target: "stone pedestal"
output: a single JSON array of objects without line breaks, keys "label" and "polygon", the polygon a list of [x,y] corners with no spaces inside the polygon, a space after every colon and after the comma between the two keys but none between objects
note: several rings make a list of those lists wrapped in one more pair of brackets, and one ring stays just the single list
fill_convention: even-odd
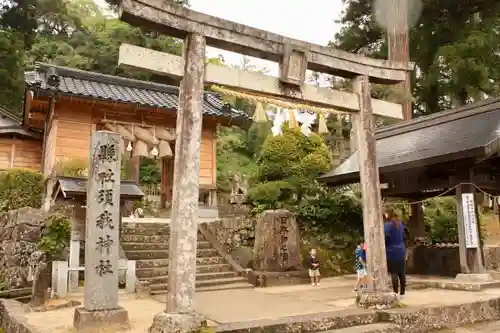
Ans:
[{"label": "stone pedestal", "polygon": [[104,327],[108,330],[115,329],[122,330],[129,329],[128,311],[121,307],[112,310],[98,311],[88,311],[83,306],[75,309],[73,324],[78,333],[93,333],[97,332]]},{"label": "stone pedestal", "polygon": [[359,293],[356,299],[356,303],[358,307],[367,308],[383,309],[392,308],[396,306],[399,302],[397,294],[391,291],[389,292],[381,292],[383,291],[373,292],[368,291],[366,292]]},{"label": "stone pedestal", "polygon": [[154,317],[153,322],[148,331],[148,333],[197,333],[201,331],[205,328],[207,328],[207,323],[205,318],[201,315],[195,312],[187,313],[175,313],[159,312]]},{"label": "stone pedestal", "polygon": [[472,273],[466,274],[462,273],[457,275],[455,279],[457,282],[464,283],[485,283],[494,281],[494,280],[491,274],[487,273]]}]

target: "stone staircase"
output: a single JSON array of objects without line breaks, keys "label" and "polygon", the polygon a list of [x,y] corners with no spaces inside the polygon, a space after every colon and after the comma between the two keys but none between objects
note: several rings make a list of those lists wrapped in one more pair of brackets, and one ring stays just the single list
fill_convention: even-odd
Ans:
[{"label": "stone staircase", "polygon": [[[139,282],[149,282],[150,294],[155,295],[167,293],[169,225],[162,223],[130,223],[124,222],[122,226],[121,239],[121,245],[126,255],[127,259],[136,261],[136,275]],[[211,244],[199,232],[197,248],[197,262],[196,291],[231,289],[252,288],[245,277],[239,276]]]}]

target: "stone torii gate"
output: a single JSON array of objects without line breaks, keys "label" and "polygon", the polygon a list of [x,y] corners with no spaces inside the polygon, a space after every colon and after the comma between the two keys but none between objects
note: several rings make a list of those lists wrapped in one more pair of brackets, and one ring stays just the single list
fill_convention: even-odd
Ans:
[{"label": "stone torii gate", "polygon": [[[386,267],[384,231],[381,221],[382,210],[373,125],[373,114],[382,115],[402,119],[401,105],[370,99],[370,83],[396,84],[405,80],[407,73],[412,70],[412,65],[372,59],[293,39],[208,15],[162,0],[122,0],[119,17],[124,21],[136,26],[141,26],[185,40],[183,58],[128,45],[121,45],[120,64],[153,71],[160,74],[181,77],[175,153],[174,182],[169,262],[167,307],[165,311],[156,315],[150,333],[171,332],[191,332],[199,327],[201,320],[192,307],[195,285],[198,192],[203,93],[205,81],[245,91],[274,96],[279,96],[317,106],[334,108],[355,113],[359,152],[365,237],[369,247],[367,262],[368,268],[374,279],[373,292],[361,295],[361,301],[367,304],[392,304],[396,299],[396,295],[389,291]],[[205,65],[205,50],[207,45],[280,63],[280,79],[256,73],[249,73],[213,65]],[[353,94],[304,84],[306,69],[354,79]]]}]

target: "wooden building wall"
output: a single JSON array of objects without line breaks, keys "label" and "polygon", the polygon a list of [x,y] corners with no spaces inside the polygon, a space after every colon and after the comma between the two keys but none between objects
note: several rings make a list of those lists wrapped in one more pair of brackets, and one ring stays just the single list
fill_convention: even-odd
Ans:
[{"label": "wooden building wall", "polygon": [[[55,132],[53,142],[48,139],[48,141],[54,150],[53,156],[55,165],[59,161],[71,159],[80,159],[87,160],[89,157],[89,152],[90,136],[95,124],[105,117],[110,120],[114,119],[118,121],[141,123],[131,117],[129,112],[121,114],[118,110],[113,110],[108,113],[103,111],[104,107],[97,104],[83,103],[62,98],[56,103],[52,125],[52,130]],[[216,127],[215,123],[204,124],[202,136],[200,159],[200,184],[205,185],[216,185],[216,164],[215,135]],[[162,126],[175,128],[175,117],[161,117]],[[172,152],[176,148],[172,145]],[[52,132],[49,132],[49,136],[52,136]]]},{"label": "wooden building wall", "polygon": [[12,168],[25,168],[40,171],[42,158],[42,141],[29,140],[16,138],[0,138],[0,170],[4,170]]},{"label": "wooden building wall", "polygon": [[56,163],[60,161],[72,159],[78,159],[86,161],[89,159],[89,152],[90,138],[93,126],[92,117],[92,106],[87,104],[79,103],[71,103],[61,100],[56,106],[53,125],[56,129],[55,157]]}]

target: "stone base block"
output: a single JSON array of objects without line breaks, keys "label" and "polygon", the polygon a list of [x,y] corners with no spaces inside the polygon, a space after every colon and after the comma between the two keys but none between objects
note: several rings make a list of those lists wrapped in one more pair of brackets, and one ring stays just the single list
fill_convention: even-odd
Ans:
[{"label": "stone base block", "polygon": [[205,318],[201,315],[195,312],[189,313],[175,313],[159,312],[154,317],[153,322],[148,331],[150,333],[198,333],[203,331],[207,326],[207,322]]},{"label": "stone base block", "polygon": [[293,270],[295,271],[276,272],[254,271],[250,272],[248,278],[249,282],[256,287],[266,287],[284,285],[290,285],[306,283],[310,283],[310,279],[307,270]]},{"label": "stone base block", "polygon": [[359,295],[356,298],[356,305],[359,307],[365,308],[386,309],[395,308],[399,303],[398,295],[393,292],[372,292],[368,291],[357,294]]},{"label": "stone base block", "polygon": [[129,322],[128,313],[126,309],[120,307],[120,308],[112,310],[94,311],[89,311],[82,307],[75,308],[73,324],[78,333],[93,333],[100,332],[100,330],[107,331],[113,329],[129,329]]},{"label": "stone base block", "polygon": [[495,281],[494,280],[490,273],[473,273],[467,274],[465,273],[461,273],[456,276],[455,280],[458,282],[465,283],[482,283]]}]

